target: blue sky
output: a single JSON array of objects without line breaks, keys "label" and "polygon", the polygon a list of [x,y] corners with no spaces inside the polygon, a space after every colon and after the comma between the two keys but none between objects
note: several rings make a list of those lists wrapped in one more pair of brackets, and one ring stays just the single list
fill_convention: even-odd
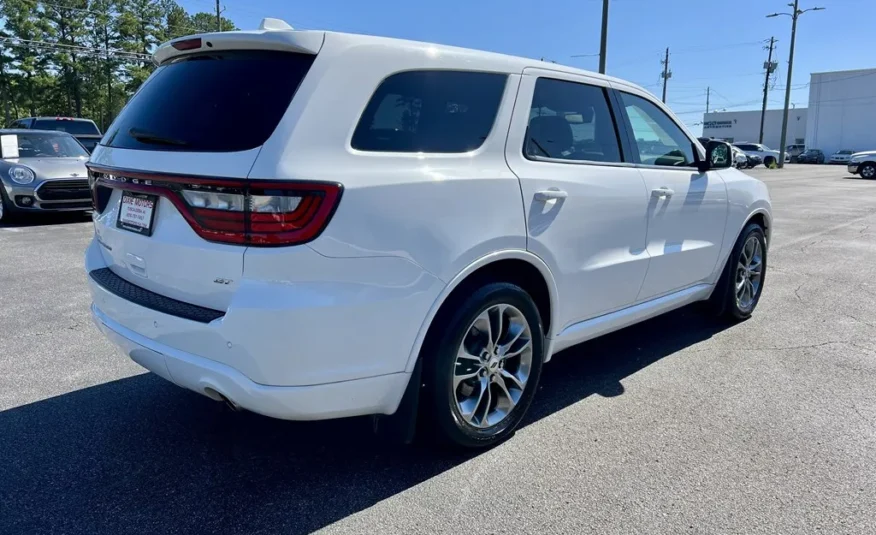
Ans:
[{"label": "blue sky", "polygon": [[[783,103],[791,25],[790,17],[765,18],[770,12],[790,10],[785,0],[610,0],[607,73],[641,84],[659,96],[661,61],[666,47],[670,47],[670,66],[673,74],[668,87],[668,104],[699,134],[707,85],[712,89],[710,109],[758,109],[762,98],[763,64],[768,56],[762,41],[777,37],[778,82],[769,96],[769,108],[780,108]],[[602,0],[223,0],[224,14],[243,29],[255,29],[263,16],[282,18],[297,28],[336,30],[421,40],[550,60],[596,72],[599,57],[572,58],[573,54],[598,54]],[[871,29],[876,18],[876,0],[803,0],[801,9],[822,5],[827,10],[807,13],[799,18],[791,101],[799,106],[807,106],[809,73],[876,67]],[[214,0],[182,0],[189,12],[211,10]]]}]

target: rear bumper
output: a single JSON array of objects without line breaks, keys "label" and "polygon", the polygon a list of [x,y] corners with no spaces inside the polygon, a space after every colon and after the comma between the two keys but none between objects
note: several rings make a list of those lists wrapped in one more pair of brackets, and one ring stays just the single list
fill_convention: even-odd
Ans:
[{"label": "rear bumper", "polygon": [[397,408],[411,375],[406,372],[327,384],[295,387],[268,386],[255,383],[233,368],[202,357],[195,356],[157,343],[122,326],[93,305],[92,314],[94,321],[103,334],[122,349],[132,360],[163,378],[180,386],[218,400],[224,397],[242,408],[271,417],[292,420],[318,420],[370,414],[392,414]]},{"label": "rear bumper", "polygon": [[[139,364],[176,384],[216,399],[221,394],[247,410],[278,418],[302,420],[333,418],[369,414],[391,414],[396,410],[410,377],[409,360],[424,320],[445,284],[403,258],[332,259],[320,255],[303,245],[275,259],[273,250],[252,257],[243,278],[222,314],[211,319],[191,319],[147,300],[127,299],[119,289],[102,285],[98,277],[87,278],[93,301],[93,316],[102,332]],[[96,238],[86,252],[86,272],[93,273],[108,267]],[[310,273],[309,278],[297,274],[294,284],[274,273],[258,273],[260,265],[290,270],[290,266]]]}]

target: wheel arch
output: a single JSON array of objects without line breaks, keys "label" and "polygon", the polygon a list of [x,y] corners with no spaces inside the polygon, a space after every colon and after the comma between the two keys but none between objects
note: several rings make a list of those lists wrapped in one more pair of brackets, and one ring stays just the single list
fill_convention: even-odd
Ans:
[{"label": "wheel arch", "polygon": [[765,207],[755,209],[752,213],[749,214],[739,231],[740,233],[751,223],[758,223],[764,230],[765,238],[766,236],[767,247],[769,247],[772,227],[771,215]]},{"label": "wheel arch", "polygon": [[426,340],[431,334],[435,321],[444,310],[445,306],[452,302],[457,296],[464,295],[468,288],[491,279],[508,281],[518,284],[531,294],[542,317],[546,337],[545,362],[550,359],[553,342],[552,330],[557,323],[556,319],[558,292],[554,278],[546,263],[533,253],[522,250],[504,250],[491,253],[472,262],[451,279],[436,299],[423,322],[411,350],[405,372],[410,372],[414,369],[422,347]]}]

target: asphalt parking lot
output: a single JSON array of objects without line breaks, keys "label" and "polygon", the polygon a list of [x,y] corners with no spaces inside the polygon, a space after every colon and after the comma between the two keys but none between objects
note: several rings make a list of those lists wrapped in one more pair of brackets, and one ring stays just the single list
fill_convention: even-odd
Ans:
[{"label": "asphalt parking lot", "polygon": [[561,353],[547,367],[527,422],[510,441],[481,454],[451,455],[425,447],[391,448],[372,438],[369,419],[308,423],[281,422],[245,413],[229,413],[219,404],[166,383],[120,355],[92,326],[81,256],[92,232],[89,217],[55,217],[0,229],[0,533],[225,533],[307,533],[324,527],[327,533],[857,533],[876,534],[876,235],[876,182],[849,177],[843,167],[789,165],[785,170],[751,172],[767,181],[774,202],[775,220],[764,294],[753,319],[728,328],[715,325],[690,307]]}]

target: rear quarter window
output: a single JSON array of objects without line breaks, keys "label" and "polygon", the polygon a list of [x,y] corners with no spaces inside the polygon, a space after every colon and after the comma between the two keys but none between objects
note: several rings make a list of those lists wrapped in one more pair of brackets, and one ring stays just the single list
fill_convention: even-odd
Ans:
[{"label": "rear quarter window", "polygon": [[500,105],[507,78],[504,74],[462,71],[409,71],[392,75],[382,82],[368,103],[353,134],[351,144],[354,149],[365,151],[390,152],[462,153],[478,149],[490,134]]},{"label": "rear quarter window", "polygon": [[248,150],[261,146],[268,140],[288,108],[298,87],[306,75],[315,59],[313,55],[274,51],[253,50],[212,52],[185,56],[160,66],[135,95],[108,131],[102,143],[112,147],[145,150],[203,152],[230,152]]}]

